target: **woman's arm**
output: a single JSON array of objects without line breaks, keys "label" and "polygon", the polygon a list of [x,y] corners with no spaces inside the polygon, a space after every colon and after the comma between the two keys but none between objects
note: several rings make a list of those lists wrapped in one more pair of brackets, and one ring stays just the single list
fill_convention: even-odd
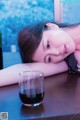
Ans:
[{"label": "woman's arm", "polygon": [[63,61],[61,62],[53,64],[55,63],[41,63],[37,62],[39,63],[34,63],[26,65],[29,66],[27,67],[33,70],[38,70],[43,72],[45,77],[48,76],[54,75],[60,73],[67,71],[68,71],[68,67],[65,61]]},{"label": "woman's arm", "polygon": [[48,76],[56,74],[67,71],[68,69],[68,68],[65,62],[63,61],[61,62],[56,64],[50,63],[49,64],[43,63],[35,63],[23,64],[19,64],[11,66],[2,70],[0,70],[0,87],[3,86],[13,84],[18,83],[20,78],[19,77],[19,72],[23,71],[27,70],[25,71],[31,70],[35,70],[42,71],[44,74],[44,76]]}]

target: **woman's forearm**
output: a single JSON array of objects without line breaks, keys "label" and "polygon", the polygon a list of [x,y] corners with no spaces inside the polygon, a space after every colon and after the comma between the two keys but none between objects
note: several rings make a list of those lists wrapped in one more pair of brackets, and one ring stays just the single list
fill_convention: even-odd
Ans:
[{"label": "woman's forearm", "polygon": [[54,75],[60,73],[67,71],[68,71],[68,67],[66,63],[64,62],[66,61],[63,61],[55,64],[51,63],[38,63],[28,64],[28,67],[31,68],[33,69],[31,70],[38,70],[43,72],[45,77],[48,76]]},{"label": "woman's forearm", "polygon": [[0,86],[3,86],[13,84],[18,83],[20,78],[19,76],[19,72],[23,71],[24,70],[28,70],[27,65],[21,64],[18,64],[11,66],[7,68],[0,70]]},{"label": "woman's forearm", "polygon": [[13,84],[18,83],[20,78],[19,76],[19,72],[24,71],[35,70],[42,71],[44,74],[44,76],[48,76],[56,74],[67,71],[68,69],[68,68],[65,62],[64,61],[59,63],[55,64],[50,63],[52,64],[38,63],[23,64],[19,64],[11,66],[2,70],[0,70],[0,86],[3,86]]}]

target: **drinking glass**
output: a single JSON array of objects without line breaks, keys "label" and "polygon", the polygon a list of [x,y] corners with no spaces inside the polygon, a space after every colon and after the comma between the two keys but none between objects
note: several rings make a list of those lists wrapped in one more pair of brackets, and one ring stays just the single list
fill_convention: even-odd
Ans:
[{"label": "drinking glass", "polygon": [[44,97],[44,76],[42,72],[38,71],[24,71],[19,73],[20,78],[19,85],[19,95],[21,100],[23,104],[23,105],[28,106],[37,106],[41,104]]}]

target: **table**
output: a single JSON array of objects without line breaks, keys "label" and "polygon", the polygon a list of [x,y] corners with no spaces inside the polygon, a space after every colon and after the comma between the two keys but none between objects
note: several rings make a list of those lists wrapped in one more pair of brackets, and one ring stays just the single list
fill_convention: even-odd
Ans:
[{"label": "table", "polygon": [[23,106],[20,100],[19,95],[19,85],[17,84],[12,85],[3,87],[0,88],[0,112],[8,112],[8,120],[80,120],[80,75],[69,75],[69,74],[65,72],[65,73],[60,74],[48,77],[45,78],[44,82],[45,92],[45,96],[43,101],[41,105],[37,107],[31,107],[33,108]]}]

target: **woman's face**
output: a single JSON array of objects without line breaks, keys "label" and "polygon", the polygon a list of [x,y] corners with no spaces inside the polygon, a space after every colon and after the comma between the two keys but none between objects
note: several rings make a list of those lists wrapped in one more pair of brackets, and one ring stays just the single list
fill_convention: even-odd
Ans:
[{"label": "woman's face", "polygon": [[39,45],[39,46],[35,52],[33,56],[33,60],[36,61],[48,63],[52,62],[50,63],[55,63],[60,61],[67,57],[68,55],[75,51],[75,44],[73,40],[66,32],[59,28],[57,29],[53,29],[44,31],[43,34],[42,39]]}]

